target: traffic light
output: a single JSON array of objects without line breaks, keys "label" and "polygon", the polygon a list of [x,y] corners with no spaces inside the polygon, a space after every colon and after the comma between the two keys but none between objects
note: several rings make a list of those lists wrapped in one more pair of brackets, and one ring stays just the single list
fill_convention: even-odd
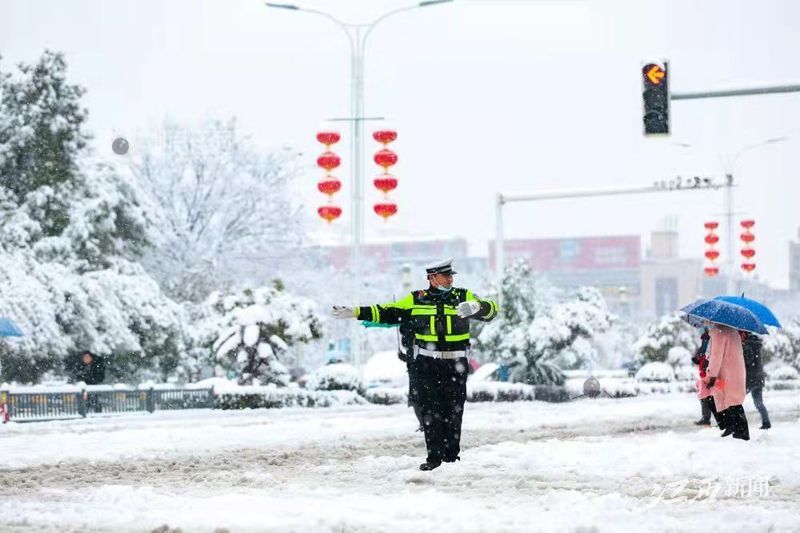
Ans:
[{"label": "traffic light", "polygon": [[669,88],[667,62],[646,64],[642,69],[644,111],[643,118],[645,135],[669,134]]}]

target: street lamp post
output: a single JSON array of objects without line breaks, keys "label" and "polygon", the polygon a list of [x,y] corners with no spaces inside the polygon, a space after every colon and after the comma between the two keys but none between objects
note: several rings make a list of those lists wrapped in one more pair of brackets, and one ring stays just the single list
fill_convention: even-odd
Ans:
[{"label": "street lamp post", "polygon": [[[736,289],[734,280],[734,276],[736,271],[736,259],[734,239],[734,208],[733,187],[730,186],[725,188],[725,207],[724,216],[726,221],[727,263],[726,293],[731,295],[735,293]],[[779,143],[785,141],[788,137],[777,137],[767,139],[763,141],[743,147],[733,154],[721,155],[717,155],[725,174],[725,178],[729,184],[733,184],[734,178],[734,166],[736,162],[745,152],[772,144]],[[692,145],[685,143],[673,143],[677,146],[684,148],[692,148]]]},{"label": "street lamp post", "polygon": [[[452,2],[454,0],[426,0],[416,4],[395,9],[385,13],[367,23],[347,23],[326,12],[310,8],[306,8],[292,4],[265,2],[266,7],[317,14],[333,22],[344,31],[350,44],[351,58],[351,116],[347,120],[351,121],[351,155],[352,159],[351,170],[351,250],[352,272],[357,276],[356,293],[353,298],[358,301],[360,290],[358,275],[360,267],[364,230],[364,219],[363,204],[364,200],[363,183],[363,121],[368,119],[364,115],[364,63],[366,42],[373,29],[382,21],[397,14],[419,8]],[[354,364],[360,366],[361,352],[358,327],[356,324],[351,335]]]}]

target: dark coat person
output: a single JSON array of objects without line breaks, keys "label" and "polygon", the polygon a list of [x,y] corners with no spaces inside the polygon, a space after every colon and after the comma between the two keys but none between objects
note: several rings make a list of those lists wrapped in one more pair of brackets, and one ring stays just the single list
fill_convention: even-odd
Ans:
[{"label": "dark coat person", "polygon": [[754,334],[741,331],[740,335],[742,339],[743,354],[745,363],[746,377],[746,389],[751,395],[762,420],[762,425],[760,429],[767,429],[771,428],[768,412],[763,401],[763,389],[765,385],[765,379],[766,375],[763,368],[763,360],[761,356],[762,342],[761,338]]},{"label": "dark coat person", "polygon": [[103,357],[92,354],[89,350],[81,353],[75,369],[74,377],[76,382],[83,382],[89,385],[101,384],[105,379],[105,361]]}]

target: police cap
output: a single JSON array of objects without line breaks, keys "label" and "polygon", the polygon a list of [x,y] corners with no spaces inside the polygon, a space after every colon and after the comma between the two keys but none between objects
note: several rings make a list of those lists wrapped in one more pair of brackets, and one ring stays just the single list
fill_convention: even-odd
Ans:
[{"label": "police cap", "polygon": [[426,266],[425,268],[428,275],[435,274],[449,274],[453,275],[458,273],[452,270],[452,263],[454,259],[450,258],[445,260],[436,262]]}]

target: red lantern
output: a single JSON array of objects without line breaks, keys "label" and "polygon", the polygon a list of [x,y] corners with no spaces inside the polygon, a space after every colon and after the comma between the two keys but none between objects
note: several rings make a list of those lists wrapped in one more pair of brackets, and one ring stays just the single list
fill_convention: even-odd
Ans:
[{"label": "red lantern", "polygon": [[342,209],[339,207],[331,205],[327,205],[318,208],[318,215],[329,223],[338,218],[342,214]]},{"label": "red lantern", "polygon": [[330,151],[326,151],[318,157],[317,161],[317,165],[322,168],[330,172],[331,170],[336,168],[340,165],[341,161],[340,157],[336,154]]},{"label": "red lantern", "polygon": [[745,248],[740,251],[741,255],[747,259],[752,259],[756,254],[756,253],[755,249],[749,248]]},{"label": "red lantern", "polygon": [[385,220],[392,216],[396,214],[398,209],[396,204],[388,202],[389,203],[379,203],[374,205],[374,209],[375,213],[384,218]]},{"label": "red lantern", "polygon": [[742,220],[740,223],[743,228],[747,229],[751,228],[755,225],[755,221],[751,219],[745,219],[747,220]]},{"label": "red lantern", "polygon": [[319,191],[326,195],[331,196],[340,190],[342,185],[341,181],[331,176],[327,176],[324,179],[319,181],[317,185]]},{"label": "red lantern", "polygon": [[719,223],[715,221],[712,221],[704,223],[704,227],[709,230],[713,230],[717,228],[719,225]]},{"label": "red lantern", "polygon": [[707,276],[712,277],[718,274],[719,272],[719,267],[710,266],[709,267],[705,267],[704,270]]},{"label": "red lantern", "polygon": [[384,168],[385,172],[388,168],[397,163],[398,159],[397,155],[392,151],[385,148],[380,150],[374,155],[374,159],[375,163]]},{"label": "red lantern", "polygon": [[376,188],[381,191],[385,194],[397,187],[398,181],[395,177],[389,174],[383,174],[374,179],[373,183]]},{"label": "red lantern", "polygon": [[717,234],[709,233],[711,234],[706,235],[705,239],[704,239],[707,244],[711,245],[716,244],[719,240],[719,236],[715,235]]},{"label": "red lantern", "polygon": [[712,249],[710,249],[705,252],[705,257],[711,261],[712,261],[716,260],[719,256],[720,255],[719,251]]},{"label": "red lantern", "polygon": [[749,273],[755,270],[757,264],[753,263],[747,262],[746,263],[742,263],[741,266],[742,270]]},{"label": "red lantern", "polygon": [[326,146],[326,148],[333,144],[337,143],[341,138],[340,133],[333,131],[323,131],[318,133],[317,133],[316,137],[318,141]]},{"label": "red lantern", "polygon": [[392,130],[378,130],[373,133],[373,138],[377,141],[385,145],[397,139],[397,132]]},{"label": "red lantern", "polygon": [[747,232],[740,234],[740,239],[744,242],[749,244],[755,240],[755,235],[751,233]]}]

